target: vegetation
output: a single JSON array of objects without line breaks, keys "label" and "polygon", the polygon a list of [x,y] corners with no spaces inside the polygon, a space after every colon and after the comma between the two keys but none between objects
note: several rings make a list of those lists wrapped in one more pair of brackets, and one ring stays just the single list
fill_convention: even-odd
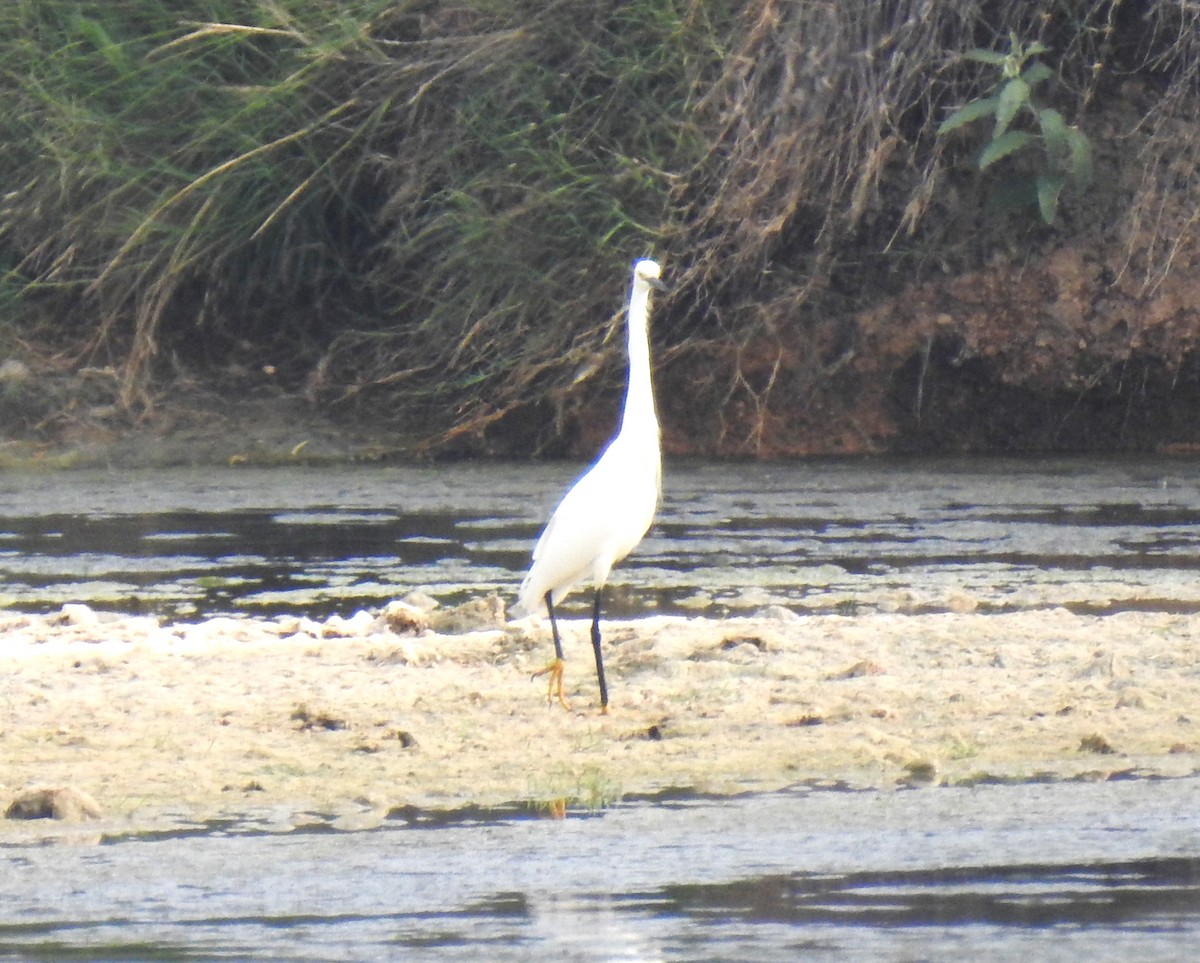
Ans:
[{"label": "vegetation", "polygon": [[[1200,14],[1181,0],[1114,0],[1101,4],[863,0],[834,4],[701,0],[506,0],[199,0],[184,14],[164,0],[8,0],[0,9],[5,96],[0,214],[0,359],[13,352],[41,372],[78,371],[130,417],[150,415],[165,385],[180,373],[268,369],[282,386],[339,409],[387,411],[432,446],[543,448],[588,420],[581,403],[620,383],[619,308],[632,258],[661,256],[676,290],[654,327],[661,372],[666,415],[686,424],[689,410],[716,413],[705,448],[757,451],[780,417],[829,425],[833,409],[932,344],[926,331],[864,326],[860,314],[912,283],[977,269],[1011,247],[1014,228],[981,228],[960,161],[974,145],[953,130],[988,114],[994,127],[980,167],[1041,144],[1034,180],[1042,219],[1076,234],[1119,217],[1129,226],[1127,260],[1160,283],[1190,243],[1196,225],[1166,216],[1160,157],[1176,186],[1192,177],[1198,146],[1176,121],[1192,114],[1200,66]],[[1093,167],[1082,117],[1140,70],[1158,86],[1137,126],[1142,180],[1097,179],[1095,215],[1059,211],[1062,185],[1086,186]],[[1020,227],[1028,254],[1050,243],[1037,223]],[[1053,109],[1034,102],[1041,87],[1053,88]],[[1099,156],[1103,125],[1085,125]],[[873,350],[889,359],[863,366]]]},{"label": "vegetation", "polygon": [[[1032,58],[1047,52],[1045,45],[1035,42],[1026,48],[1013,32],[1008,53],[977,49],[966,52],[965,58],[1000,68],[1000,81],[990,95],[964,105],[939,126],[938,134],[946,134],[976,120],[991,118],[994,122],[991,138],[979,153],[976,164],[981,171],[1032,144],[1040,143],[1043,151],[1042,162],[1035,173],[1012,175],[1002,183],[1009,203],[1034,205],[1045,223],[1053,224],[1062,188],[1069,182],[1080,192],[1091,184],[1093,175],[1092,146],[1086,135],[1077,126],[1067,125],[1061,113],[1052,107],[1038,106],[1033,99],[1034,89],[1053,77],[1051,69],[1039,61],[1027,62]],[[1010,126],[1022,113],[1029,113],[1036,125],[1035,132]]]},{"label": "vegetation", "polygon": [[680,19],[703,13],[661,4],[473,4],[212,0],[195,19],[181,20],[173,5],[146,0],[96,6],[56,0],[7,5],[0,26],[18,56],[4,58],[20,102],[3,116],[5,141],[19,146],[5,173],[12,189],[0,217],[5,299],[21,330],[52,338],[75,358],[117,364],[125,405],[148,407],[154,367],[171,358],[215,358],[246,353],[337,397],[387,387],[415,423],[480,426],[550,383],[546,369],[572,370],[595,349],[623,285],[628,257],[660,245],[673,169],[702,148],[682,118],[703,44],[727,23],[689,34]]}]

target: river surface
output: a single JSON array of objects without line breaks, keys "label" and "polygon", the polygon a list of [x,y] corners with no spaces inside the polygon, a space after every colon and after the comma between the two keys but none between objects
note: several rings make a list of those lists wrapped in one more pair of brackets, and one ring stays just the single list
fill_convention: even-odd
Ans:
[{"label": "river surface", "polygon": [[350,960],[591,961],[1001,960],[1114,962],[1194,960],[1200,936],[1200,779],[929,789],[888,792],[796,791],[723,800],[664,800],[620,805],[590,817],[572,815],[564,820],[454,816],[355,832],[228,833],[218,826],[202,833],[116,839],[97,846],[0,847],[0,958],[42,960]]},{"label": "river surface", "polygon": [[[743,613],[778,603],[802,612],[939,611],[966,605],[990,612],[1054,606],[1099,613],[1131,608],[1192,612],[1200,609],[1200,460],[1076,459],[1051,460],[975,459],[923,461],[859,460],[756,464],[668,463],[660,517],[641,547],[614,572],[607,610],[622,615],[667,612]],[[346,615],[419,589],[447,604],[492,591],[511,599],[540,527],[580,466],[483,464],[410,467],[108,471],[0,475],[0,606],[46,612],[70,601],[179,619],[233,613]]]},{"label": "river surface", "polygon": [[[214,825],[159,835],[103,836],[83,844],[0,843],[0,960],[235,960],[461,959],[466,960],[1191,960],[1200,945],[1200,778],[858,792],[808,788],[762,796],[633,800],[557,821],[514,812],[409,813],[370,831],[336,832],[324,820],[286,832],[271,824]],[[610,608],[623,612],[750,612],[774,604],[803,612],[1011,610],[1060,606],[1099,614],[1132,608],[1191,613],[1200,609],[1200,462],[1193,460],[959,460],[667,465],[661,518],[637,554],[617,569]],[[178,619],[216,614],[349,613],[419,589],[447,604],[493,590],[511,598],[540,525],[579,466],[472,465],[417,467],[0,474],[0,606],[45,613],[69,601]]]}]

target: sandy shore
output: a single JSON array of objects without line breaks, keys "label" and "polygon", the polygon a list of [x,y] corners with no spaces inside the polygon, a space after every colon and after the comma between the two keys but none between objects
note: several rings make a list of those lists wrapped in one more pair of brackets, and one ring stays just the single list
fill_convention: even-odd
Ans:
[{"label": "sandy shore", "polygon": [[[600,716],[586,622],[565,622],[569,711],[546,703],[545,685],[530,678],[551,652],[546,626],[535,620],[457,633],[393,631],[383,619],[223,619],[172,625],[141,617],[108,617],[71,605],[55,616],[0,614],[0,807],[32,787],[70,787],[95,800],[108,831],[137,831],[217,819],[251,820],[284,827],[321,819],[346,828],[374,825],[397,810],[519,803],[537,807],[602,805],[619,798],[675,790],[727,794],[815,782],[887,788],[898,784],[1188,774],[1200,771],[1200,618],[1158,613],[1077,616],[1061,609],[1013,614],[872,615],[725,619],[658,617],[606,625],[611,714]],[[3,833],[31,832],[32,821],[0,821]]]}]

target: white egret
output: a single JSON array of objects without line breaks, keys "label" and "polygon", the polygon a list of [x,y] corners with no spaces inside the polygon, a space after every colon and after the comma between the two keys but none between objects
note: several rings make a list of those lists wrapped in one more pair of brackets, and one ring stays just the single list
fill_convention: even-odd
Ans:
[{"label": "white egret", "polygon": [[589,576],[595,590],[591,629],[602,712],[607,712],[608,696],[601,649],[600,616],[602,590],[613,566],[625,557],[642,539],[654,518],[660,494],[661,468],[660,433],[653,394],[648,332],[648,316],[651,288],[663,289],[658,262],[644,258],[634,264],[627,316],[629,370],[623,414],[619,430],[594,465],[572,487],[557,506],[534,549],[532,565],[519,590],[515,614],[532,614],[542,603],[547,607],[555,649],[555,659],[539,673],[549,675],[548,699],[554,697],[569,709],[563,694],[564,657],[554,606]]}]

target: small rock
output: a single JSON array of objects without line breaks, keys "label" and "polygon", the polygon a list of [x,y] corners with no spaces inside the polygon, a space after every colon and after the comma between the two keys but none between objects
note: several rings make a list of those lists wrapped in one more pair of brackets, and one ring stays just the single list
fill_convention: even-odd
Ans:
[{"label": "small rock", "polygon": [[319,729],[330,731],[335,731],[347,728],[347,724],[344,719],[338,718],[325,711],[312,711],[304,704],[300,704],[293,711],[290,718],[301,723],[300,730],[305,731]]},{"label": "small rock", "polygon": [[428,625],[428,611],[403,600],[397,600],[388,603],[383,609],[382,618],[390,631],[397,634],[415,634],[424,630]]},{"label": "small rock", "polygon": [[803,621],[803,617],[791,609],[783,605],[777,604],[773,604],[762,609],[757,613],[757,617],[782,622],[799,622]]},{"label": "small rock", "polygon": [[904,784],[912,786],[921,785],[930,785],[938,779],[938,769],[935,763],[925,760],[917,760],[904,765],[904,774],[900,781]]},{"label": "small rock", "polygon": [[323,624],[307,617],[301,617],[298,621],[294,634],[311,636],[313,638],[319,638],[323,636],[324,628]]},{"label": "small rock", "polygon": [[360,610],[348,619],[337,615],[330,616],[322,625],[321,636],[327,638],[350,638],[359,637],[367,634],[376,622],[375,617],[365,610]]},{"label": "small rock", "polygon": [[862,660],[839,672],[831,674],[827,678],[832,681],[841,680],[847,680],[867,676],[884,674],[884,669],[876,662],[869,660]]},{"label": "small rock", "polygon": [[60,608],[59,619],[62,624],[77,626],[93,627],[99,624],[99,615],[87,605],[80,603],[66,603]]},{"label": "small rock", "polygon": [[263,785],[256,780],[251,780],[240,787],[236,787],[231,784],[225,784],[220,791],[225,792],[240,791],[245,794],[253,792],[265,792]]},{"label": "small rock", "polygon": [[1088,752],[1099,754],[1114,754],[1115,750],[1109,741],[1102,735],[1097,732],[1082,738],[1079,747],[1079,751]]},{"label": "small rock", "polygon": [[72,787],[44,787],[27,790],[17,795],[4,813],[7,819],[51,819],[76,822],[100,819],[103,813],[97,802],[89,795]]},{"label": "small rock", "polygon": [[432,611],[441,605],[436,599],[425,593],[420,591],[412,591],[404,596],[401,601],[414,608],[427,613]]},{"label": "small rock", "polygon": [[765,640],[756,636],[743,636],[728,638],[721,642],[719,647],[721,650],[728,651],[738,649],[744,646],[751,647],[760,653],[765,653],[769,651],[769,646]]},{"label": "small rock", "polygon": [[485,597],[471,600],[460,605],[441,611],[431,612],[428,617],[428,626],[438,633],[455,634],[494,628],[503,628],[506,623],[506,609],[504,601],[494,593]]}]

